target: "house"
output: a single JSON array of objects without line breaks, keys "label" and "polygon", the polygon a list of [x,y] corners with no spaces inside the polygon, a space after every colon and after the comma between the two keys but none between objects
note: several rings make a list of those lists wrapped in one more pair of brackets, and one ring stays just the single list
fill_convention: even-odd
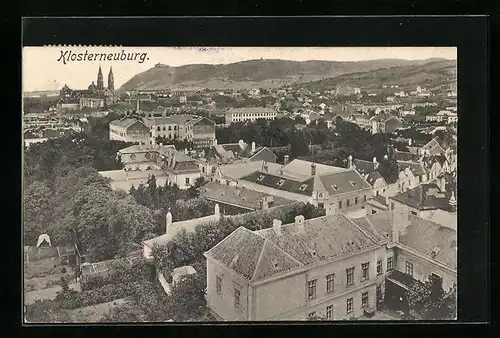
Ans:
[{"label": "house", "polygon": [[173,115],[165,117],[150,117],[144,119],[144,124],[148,126],[150,130],[150,140],[151,144],[154,144],[157,137],[163,137],[169,140],[186,140],[192,142],[196,148],[210,147],[215,142],[215,122],[205,117],[180,114],[181,115]]},{"label": "house", "polygon": [[114,140],[137,143],[138,142],[145,143],[145,144],[149,143],[150,135],[150,131],[148,127],[141,121],[133,118],[124,117],[124,118],[110,122],[109,127],[109,139]]},{"label": "house", "polygon": [[386,181],[379,171],[379,164],[375,156],[372,161],[368,161],[356,159],[352,160],[351,156],[348,160],[348,167],[352,162],[352,167],[359,172],[364,179],[370,184],[373,190],[373,196],[385,196],[388,189],[388,185]]},{"label": "house", "polygon": [[[451,198],[451,192],[445,192],[441,187],[434,183],[428,183],[422,184],[414,188],[398,194],[398,195],[390,197],[391,209],[398,208],[398,210],[406,210],[411,214],[423,218],[427,218],[431,212],[440,209],[447,211],[452,211],[456,210],[456,206],[453,201],[455,198],[453,191],[453,198]],[[452,205],[450,205],[450,200],[452,200]]]},{"label": "house", "polygon": [[324,165],[296,159],[283,166],[272,163],[262,162],[260,166],[258,161],[256,166],[251,168],[241,168],[241,172],[246,169],[245,174],[237,173],[237,178],[230,179],[221,177],[219,181],[227,184],[293,200],[299,202],[310,203],[325,209],[327,214],[343,213],[348,214],[363,212],[363,205],[372,194],[372,187],[356,170]]},{"label": "house", "polygon": [[376,238],[384,238],[391,239],[384,245],[386,252],[387,261],[377,262],[381,272],[385,274],[384,282],[379,286],[386,306],[394,310],[401,310],[405,312],[409,310],[406,297],[406,292],[416,280],[424,282],[432,275],[440,280],[445,291],[449,292],[456,288],[457,276],[457,233],[455,229],[441,225],[429,220],[410,214],[404,209],[396,209],[390,211],[368,215],[353,221]]},{"label": "house", "polygon": [[[406,185],[406,188],[410,188],[419,184],[427,182],[428,178],[427,171],[422,163],[418,162],[397,160],[398,171],[406,173],[407,168],[412,174],[413,179],[414,177],[414,183],[413,181]],[[400,190],[403,191],[405,190]]]},{"label": "house", "polygon": [[187,233],[193,233],[198,225],[203,225],[218,221],[221,217],[219,205],[215,203],[214,214],[194,219],[174,222],[172,220],[172,215],[169,211],[166,216],[166,229],[164,234],[142,242],[142,254],[145,259],[153,259],[152,251],[155,246],[164,246],[174,238],[178,234],[185,231]]},{"label": "house", "polygon": [[361,89],[357,87],[344,86],[342,87],[338,86],[334,91],[334,93],[332,93],[336,96],[349,96],[359,94],[361,93]]},{"label": "house", "polygon": [[351,116],[351,121],[359,126],[364,129],[371,129],[372,127],[372,123],[371,119],[369,115],[359,114],[354,114],[352,115]]},{"label": "house", "polygon": [[438,155],[443,154],[446,152],[445,151],[442,147],[437,140],[437,138],[433,138],[433,139],[419,149],[418,153],[421,155]]},{"label": "house", "polygon": [[277,111],[273,109],[264,107],[245,107],[243,108],[232,108],[225,112],[226,124],[228,125],[234,122],[256,121],[258,119],[274,120],[277,116]]},{"label": "house", "polygon": [[274,163],[277,161],[277,157],[269,148],[261,146],[257,147],[255,142],[251,142],[251,146],[242,140],[241,139],[238,143],[220,144],[215,143],[212,148],[213,152],[212,152],[216,158],[224,163],[227,163],[237,159],[243,159],[247,161],[265,161]]},{"label": "house", "polygon": [[79,101],[79,105],[80,109],[85,108],[83,107],[96,108],[104,108],[106,103],[106,99],[102,97],[81,97]]},{"label": "house", "polygon": [[355,223],[343,215],[330,215],[304,221],[304,216],[297,216],[294,223],[282,225],[280,220],[274,220],[272,228],[256,231],[251,231],[243,227],[237,229],[223,240],[204,254],[207,260],[207,305],[213,315],[220,320],[234,321],[303,320],[321,314],[332,320],[350,319],[373,312],[376,305],[376,289],[385,276],[377,273],[377,261],[386,261],[386,250],[382,245],[386,240],[379,241],[364,231]]},{"label": "house", "polygon": [[269,209],[274,207],[288,205],[295,203],[294,201],[279,196],[275,196],[235,186],[226,185],[215,182],[210,182],[200,187],[200,197],[218,204],[222,208],[221,212],[224,214],[228,213],[227,211],[235,209],[242,212],[246,212]]}]

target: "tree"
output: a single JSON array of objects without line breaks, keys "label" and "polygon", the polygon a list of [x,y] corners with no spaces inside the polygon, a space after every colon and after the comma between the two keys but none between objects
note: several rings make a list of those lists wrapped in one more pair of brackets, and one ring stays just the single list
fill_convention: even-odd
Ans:
[{"label": "tree", "polygon": [[205,270],[201,270],[193,275],[189,275],[182,278],[172,289],[172,293],[168,300],[169,305],[169,309],[173,319],[177,321],[184,321],[196,319],[198,317],[203,314],[206,308],[205,292],[206,286],[206,279]]},{"label": "tree", "polygon": [[36,181],[24,187],[24,215],[23,219],[24,227],[24,235],[25,245],[36,245],[36,242],[39,235],[47,232],[52,218],[52,211],[50,203],[52,196],[52,192],[44,182]]},{"label": "tree", "polygon": [[[454,316],[456,312],[456,298],[453,294],[454,291],[447,295],[442,287],[442,279],[432,274],[425,282],[415,281],[406,294],[411,315],[418,319],[431,320],[438,320],[450,318]],[[451,304],[455,301],[455,305]]]}]

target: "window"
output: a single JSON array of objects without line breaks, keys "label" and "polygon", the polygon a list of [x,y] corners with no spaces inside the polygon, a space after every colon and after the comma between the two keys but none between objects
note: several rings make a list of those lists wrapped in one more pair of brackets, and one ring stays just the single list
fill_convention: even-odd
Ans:
[{"label": "window", "polygon": [[383,273],[382,260],[378,260],[377,263],[377,275],[381,275]]},{"label": "window", "polygon": [[394,203],[391,203],[391,210],[394,210]]},{"label": "window", "polygon": [[332,188],[336,191],[339,189],[337,185],[333,184],[335,185],[332,185]]},{"label": "window", "polygon": [[299,191],[305,191],[307,189],[308,185],[306,184],[302,184],[299,189]]},{"label": "window", "polygon": [[362,263],[361,268],[362,266],[362,277],[361,279],[362,281],[370,279],[369,278],[369,262],[365,263]]},{"label": "window", "polygon": [[190,184],[190,179],[191,178],[187,177],[185,179],[185,184],[188,185]]},{"label": "window", "polygon": [[394,262],[394,258],[392,257],[388,257],[387,260],[387,271],[391,271],[395,268],[393,266]]},{"label": "window", "polygon": [[166,131],[166,127],[164,125],[163,127],[163,131]]},{"label": "window", "polygon": [[171,131],[172,129],[172,127],[170,126],[168,126],[168,130]]},{"label": "window", "polygon": [[347,282],[347,286],[350,286],[354,284],[354,267],[353,267],[346,269]]},{"label": "window", "polygon": [[417,212],[413,211],[411,211],[409,212],[413,215],[417,215]]},{"label": "window", "polygon": [[317,280],[313,280],[308,282],[308,298],[310,299],[314,299],[316,296],[316,284]]},{"label": "window", "polygon": [[219,276],[217,276],[216,279],[216,292],[218,295],[222,295],[222,278]]},{"label": "window", "polygon": [[314,312],[316,311],[312,312],[308,314],[308,318],[315,318],[316,316],[316,312]]},{"label": "window", "polygon": [[240,290],[236,288],[234,290],[234,304],[235,308],[239,308],[240,306]]},{"label": "window", "polygon": [[157,128],[157,131],[161,131],[161,127],[159,125]]},{"label": "window", "polygon": [[130,157],[131,160],[135,160],[136,159],[136,155],[135,154],[131,154]]},{"label": "window", "polygon": [[365,194],[364,196],[364,202],[368,201],[367,200],[367,196]]},{"label": "window", "polygon": [[331,305],[326,307],[326,318],[331,320],[332,318],[333,320],[333,305]]},{"label": "window", "polygon": [[353,181],[350,181],[350,184],[354,187],[358,186],[357,185],[357,183]]},{"label": "window", "polygon": [[353,299],[352,297],[347,299],[347,312],[346,310],[347,314],[354,312],[353,311]]},{"label": "window", "polygon": [[324,203],[323,202],[319,202],[318,204],[318,208],[323,209],[324,209]]},{"label": "window", "polygon": [[342,209],[342,201],[339,201],[338,204],[339,209]]},{"label": "window", "polygon": [[405,273],[411,276],[413,276],[413,264],[411,262],[407,261],[405,263]]},{"label": "window", "polygon": [[368,292],[364,292],[363,294],[362,292],[362,308],[367,308],[368,306]]},{"label": "window", "polygon": [[264,175],[260,175],[257,180],[257,181],[261,181],[264,180],[265,176]]},{"label": "window", "polygon": [[280,179],[277,184],[278,186],[282,186],[284,184],[285,180],[281,179]]},{"label": "window", "polygon": [[329,274],[328,276],[327,274],[326,280],[327,284],[326,288],[326,292],[329,293],[334,292],[334,284],[335,274]]},{"label": "window", "polygon": [[357,205],[359,201],[359,198],[357,197],[355,197],[355,205]]},{"label": "window", "polygon": [[348,198],[346,201],[346,207],[349,207],[350,205],[350,201]]}]

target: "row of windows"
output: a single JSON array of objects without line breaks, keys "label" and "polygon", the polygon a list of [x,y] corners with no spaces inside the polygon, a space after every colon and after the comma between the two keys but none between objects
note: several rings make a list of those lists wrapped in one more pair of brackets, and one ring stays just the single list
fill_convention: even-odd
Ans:
[{"label": "row of windows", "polygon": [[[234,307],[236,308],[240,308],[241,304],[240,303],[241,290],[239,287],[235,287],[234,290],[233,294],[234,300]],[[220,276],[216,276],[216,291],[217,295],[223,296],[222,291],[222,277]]]},{"label": "row of windows", "polygon": [[[156,131],[162,131],[160,130],[166,131],[167,129],[167,127],[166,126],[160,127],[162,126],[158,126],[156,129],[158,130]],[[171,131],[172,130],[172,126],[168,126],[168,131]],[[177,130],[177,126],[173,126],[173,130]],[[150,128],[153,129],[153,127]]]},{"label": "row of windows", "polygon": [[[312,299],[316,298],[317,294],[317,279],[308,281],[308,298]],[[326,293],[334,292],[335,288],[335,274],[330,274],[326,276]],[[365,281],[370,279],[369,269],[370,263],[366,262],[361,264],[362,275],[361,278],[361,282]],[[351,267],[346,270],[346,286],[350,286],[354,285],[354,274],[355,268]],[[382,260],[377,260],[377,274],[378,276],[383,274],[383,264]],[[394,264],[393,257],[389,257],[387,260],[387,271],[393,270]]]},{"label": "row of windows", "polygon": [[276,113],[235,113],[237,114],[232,114],[233,117],[270,117],[276,116]]},{"label": "row of windows", "polygon": [[[346,314],[350,314],[354,312],[354,299],[355,298],[351,297],[346,299]],[[361,302],[361,307],[364,308],[368,308],[369,306],[369,294],[368,292],[364,292],[362,293]],[[325,312],[326,314],[326,319],[333,320],[334,318],[334,306],[332,305],[328,305]],[[313,318],[317,316],[316,310],[308,314],[308,318]]]},{"label": "row of windows", "polygon": [[[351,201],[352,200],[348,199],[346,201],[346,206],[347,208],[351,206]],[[343,201],[339,201],[338,204],[338,208],[341,209],[343,208]],[[354,205],[357,205],[359,202],[359,197],[355,197],[354,200]],[[363,198],[363,201],[365,202],[367,201],[367,197],[366,194]]]}]

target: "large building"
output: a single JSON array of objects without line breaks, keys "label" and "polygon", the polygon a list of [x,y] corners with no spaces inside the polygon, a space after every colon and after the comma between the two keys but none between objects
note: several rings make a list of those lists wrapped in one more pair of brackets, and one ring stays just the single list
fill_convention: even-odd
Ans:
[{"label": "large building", "polygon": [[448,291],[456,287],[456,231],[398,210],[393,211],[351,219],[341,215],[332,215],[306,220],[301,216],[297,216],[294,223],[282,225],[280,220],[274,220],[272,228],[256,231],[240,227],[204,254],[207,260],[207,304],[212,313],[220,320],[237,321],[281,320],[305,320],[311,317],[321,316],[331,320],[342,320],[374,315],[378,297],[384,297],[392,306],[404,310],[406,305],[405,292],[415,280],[426,280],[431,274],[441,279],[443,288]]},{"label": "large building", "polygon": [[367,199],[372,196],[372,187],[356,170],[329,166],[296,159],[284,166],[274,163],[263,161],[246,162],[221,166],[216,170],[214,179],[220,183],[244,188],[305,203],[310,203],[325,209],[327,214],[345,213],[352,214],[362,212]]},{"label": "large building", "polygon": [[109,127],[109,140],[115,140],[135,143],[140,142],[145,144],[149,143],[150,137],[150,130],[143,122],[136,119],[130,118],[124,118],[110,122]]},{"label": "large building", "polygon": [[150,144],[154,144],[157,137],[162,137],[168,140],[187,140],[193,142],[194,146],[200,148],[209,147],[213,145],[215,140],[215,122],[207,118],[199,116],[183,115],[169,115],[171,116],[155,117],[149,117],[144,119],[144,123],[150,130]]},{"label": "large building", "polygon": [[277,118],[277,113],[274,109],[262,107],[246,107],[244,108],[232,108],[225,112],[226,125],[236,122],[255,121],[259,119],[273,120]]}]

